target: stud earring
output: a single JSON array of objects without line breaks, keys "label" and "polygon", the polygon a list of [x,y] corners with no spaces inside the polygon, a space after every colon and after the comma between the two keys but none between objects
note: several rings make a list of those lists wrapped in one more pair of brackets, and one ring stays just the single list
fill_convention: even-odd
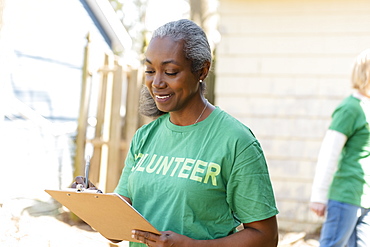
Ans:
[{"label": "stud earring", "polygon": [[204,82],[202,81],[204,80],[199,80],[200,83]]}]

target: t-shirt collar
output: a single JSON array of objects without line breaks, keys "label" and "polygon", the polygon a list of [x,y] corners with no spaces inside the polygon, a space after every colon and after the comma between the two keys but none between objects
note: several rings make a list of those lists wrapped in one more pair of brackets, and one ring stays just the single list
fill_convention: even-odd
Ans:
[{"label": "t-shirt collar", "polygon": [[370,104],[370,99],[363,95],[357,90],[355,90],[352,94],[352,96],[367,104]]}]

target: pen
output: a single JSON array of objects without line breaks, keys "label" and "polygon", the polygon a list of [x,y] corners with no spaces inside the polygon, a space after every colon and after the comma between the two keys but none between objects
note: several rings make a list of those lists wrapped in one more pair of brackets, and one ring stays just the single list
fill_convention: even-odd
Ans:
[{"label": "pen", "polygon": [[88,186],[88,180],[90,165],[90,156],[87,156],[85,168],[85,187],[87,190]]}]

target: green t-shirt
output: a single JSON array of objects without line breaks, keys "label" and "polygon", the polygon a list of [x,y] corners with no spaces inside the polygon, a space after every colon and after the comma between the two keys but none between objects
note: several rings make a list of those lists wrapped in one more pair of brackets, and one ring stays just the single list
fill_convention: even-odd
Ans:
[{"label": "green t-shirt", "polygon": [[339,160],[338,167],[332,182],[329,193],[329,199],[356,205],[365,208],[370,208],[370,132],[368,120],[370,119],[370,112],[365,103],[352,96],[350,96],[343,100],[334,112],[332,116],[332,122],[329,128],[342,133],[348,138],[343,149]]},{"label": "green t-shirt", "polygon": [[[266,163],[262,149],[252,133],[247,127],[226,113],[217,108],[204,121],[188,126],[179,126],[172,124],[169,120],[169,114],[164,115],[147,125],[139,129],[133,138],[122,175],[115,192],[131,199],[133,206],[137,210],[160,231],[170,230],[195,239],[214,239],[224,237],[234,232],[236,227],[241,223],[247,223],[266,219],[278,213]],[[131,242],[130,246],[145,246]]]}]

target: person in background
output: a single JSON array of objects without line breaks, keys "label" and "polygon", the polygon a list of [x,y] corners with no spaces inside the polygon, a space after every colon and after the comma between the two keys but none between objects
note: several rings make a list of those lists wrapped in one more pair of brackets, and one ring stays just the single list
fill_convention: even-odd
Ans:
[{"label": "person in background", "polygon": [[344,246],[353,247],[361,247],[370,246],[370,131],[369,127],[370,113],[370,48],[360,53],[355,61],[352,73],[352,84],[354,92],[342,101],[332,114],[332,120],[323,140],[318,158],[310,202],[310,209],[320,217],[327,215],[321,231],[320,242],[320,247],[340,247]]},{"label": "person in background", "polygon": [[121,177],[115,192],[122,196],[156,228],[163,233],[160,235],[133,229],[133,237],[142,243],[130,242],[131,247],[147,246],[154,247],[220,247],[233,246],[270,247],[277,246],[278,241],[277,210],[272,187],[264,154],[259,143],[249,128],[205,99],[205,80],[211,67],[212,55],[206,36],[202,29],[192,21],[183,19],[165,24],[155,31],[145,53],[145,85],[141,100],[140,113],[156,119],[138,130],[132,140]]}]

